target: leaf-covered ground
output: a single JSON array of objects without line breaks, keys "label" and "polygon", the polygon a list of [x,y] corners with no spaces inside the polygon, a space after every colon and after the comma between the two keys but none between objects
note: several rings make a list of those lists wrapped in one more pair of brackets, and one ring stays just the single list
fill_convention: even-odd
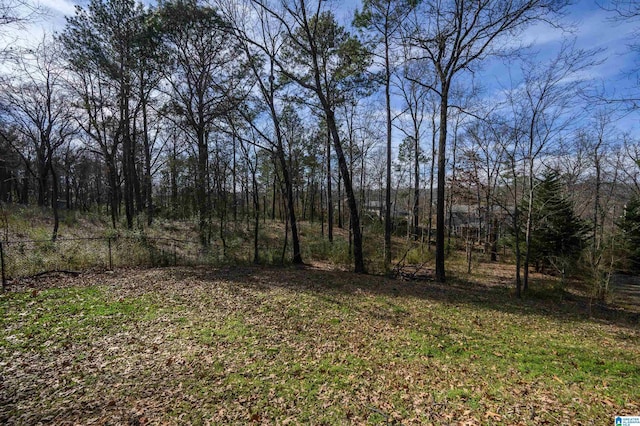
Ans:
[{"label": "leaf-covered ground", "polygon": [[180,268],[126,271],[33,282],[30,287],[16,288],[0,296],[0,423],[9,424],[388,424],[612,424],[615,415],[640,415],[640,332],[634,319],[610,317],[606,320],[589,318],[574,304],[557,305],[550,301],[517,301],[503,287],[474,285],[454,280],[454,284],[408,283],[335,271],[247,267],[226,269]]}]

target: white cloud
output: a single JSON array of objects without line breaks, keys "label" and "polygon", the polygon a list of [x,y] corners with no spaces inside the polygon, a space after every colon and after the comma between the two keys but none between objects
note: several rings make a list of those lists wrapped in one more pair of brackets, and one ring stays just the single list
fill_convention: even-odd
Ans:
[{"label": "white cloud", "polygon": [[75,14],[75,4],[73,1],[65,0],[38,0],[35,4],[39,5],[45,8],[53,14],[68,16]]},{"label": "white cloud", "polygon": [[537,46],[541,46],[553,43],[561,42],[566,37],[567,33],[560,28],[553,27],[545,23],[541,23],[526,29],[516,41],[517,44]]}]

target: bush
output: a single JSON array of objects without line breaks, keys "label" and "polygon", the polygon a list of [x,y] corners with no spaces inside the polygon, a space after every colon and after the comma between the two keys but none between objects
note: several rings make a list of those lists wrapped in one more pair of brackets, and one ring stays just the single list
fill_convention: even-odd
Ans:
[{"label": "bush", "polygon": [[424,247],[412,247],[408,252],[406,258],[406,262],[410,264],[421,264],[433,261],[434,259],[434,252],[430,252]]}]

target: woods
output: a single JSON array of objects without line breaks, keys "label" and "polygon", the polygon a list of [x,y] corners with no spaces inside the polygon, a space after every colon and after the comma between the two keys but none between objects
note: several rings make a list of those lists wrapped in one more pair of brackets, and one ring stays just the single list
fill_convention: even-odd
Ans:
[{"label": "woods", "polygon": [[640,384],[640,75],[639,63],[640,7],[632,0],[166,0],[131,0],[0,0],[0,424],[508,424],[611,424],[639,422]]},{"label": "woods", "polygon": [[[634,206],[640,193],[638,133],[618,123],[637,119],[637,83],[623,94],[599,91],[595,75],[604,48],[583,49],[567,30],[549,52],[528,46],[527,31],[550,24],[562,28],[568,2],[529,0],[503,2],[427,1],[364,1],[348,16],[329,2],[300,0],[220,0],[206,4],[195,0],[178,0],[149,5],[129,0],[93,0],[66,18],[66,26],[31,49],[3,49],[0,106],[0,202],[48,207],[54,220],[51,239],[57,240],[60,211],[78,210],[108,215],[113,229],[146,229],[158,218],[195,220],[203,253],[215,244],[225,247],[238,226],[252,230],[254,262],[260,262],[260,231],[268,220],[285,223],[283,257],[295,264],[304,263],[300,221],[316,226],[330,245],[334,241],[334,226],[346,229],[353,271],[389,273],[415,242],[428,254],[435,243],[433,265],[437,281],[446,281],[446,258],[458,249],[466,251],[471,272],[473,256],[515,263],[514,287],[518,296],[529,289],[530,268],[564,276],[571,268],[601,283],[614,269],[625,270],[638,264],[633,242],[614,255],[615,241],[634,241]],[[8,2],[7,20],[0,22],[3,32],[32,19],[34,11]],[[634,23],[638,12],[622,1],[603,8],[613,22]],[[383,236],[381,256],[366,246]]]}]

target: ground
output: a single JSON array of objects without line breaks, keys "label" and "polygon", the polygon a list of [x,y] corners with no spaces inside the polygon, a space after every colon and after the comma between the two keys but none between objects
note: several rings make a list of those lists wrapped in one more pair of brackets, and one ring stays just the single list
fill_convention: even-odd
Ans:
[{"label": "ground", "polygon": [[14,283],[0,298],[0,424],[389,424],[612,424],[615,415],[640,415],[640,334],[637,315],[616,309],[591,309],[577,296],[561,302],[552,298],[516,300],[511,290],[499,284],[500,277],[491,285],[452,276],[449,283],[407,282],[311,267],[297,268],[250,267],[123,269],[110,273],[85,273],[76,277],[61,275]]}]

